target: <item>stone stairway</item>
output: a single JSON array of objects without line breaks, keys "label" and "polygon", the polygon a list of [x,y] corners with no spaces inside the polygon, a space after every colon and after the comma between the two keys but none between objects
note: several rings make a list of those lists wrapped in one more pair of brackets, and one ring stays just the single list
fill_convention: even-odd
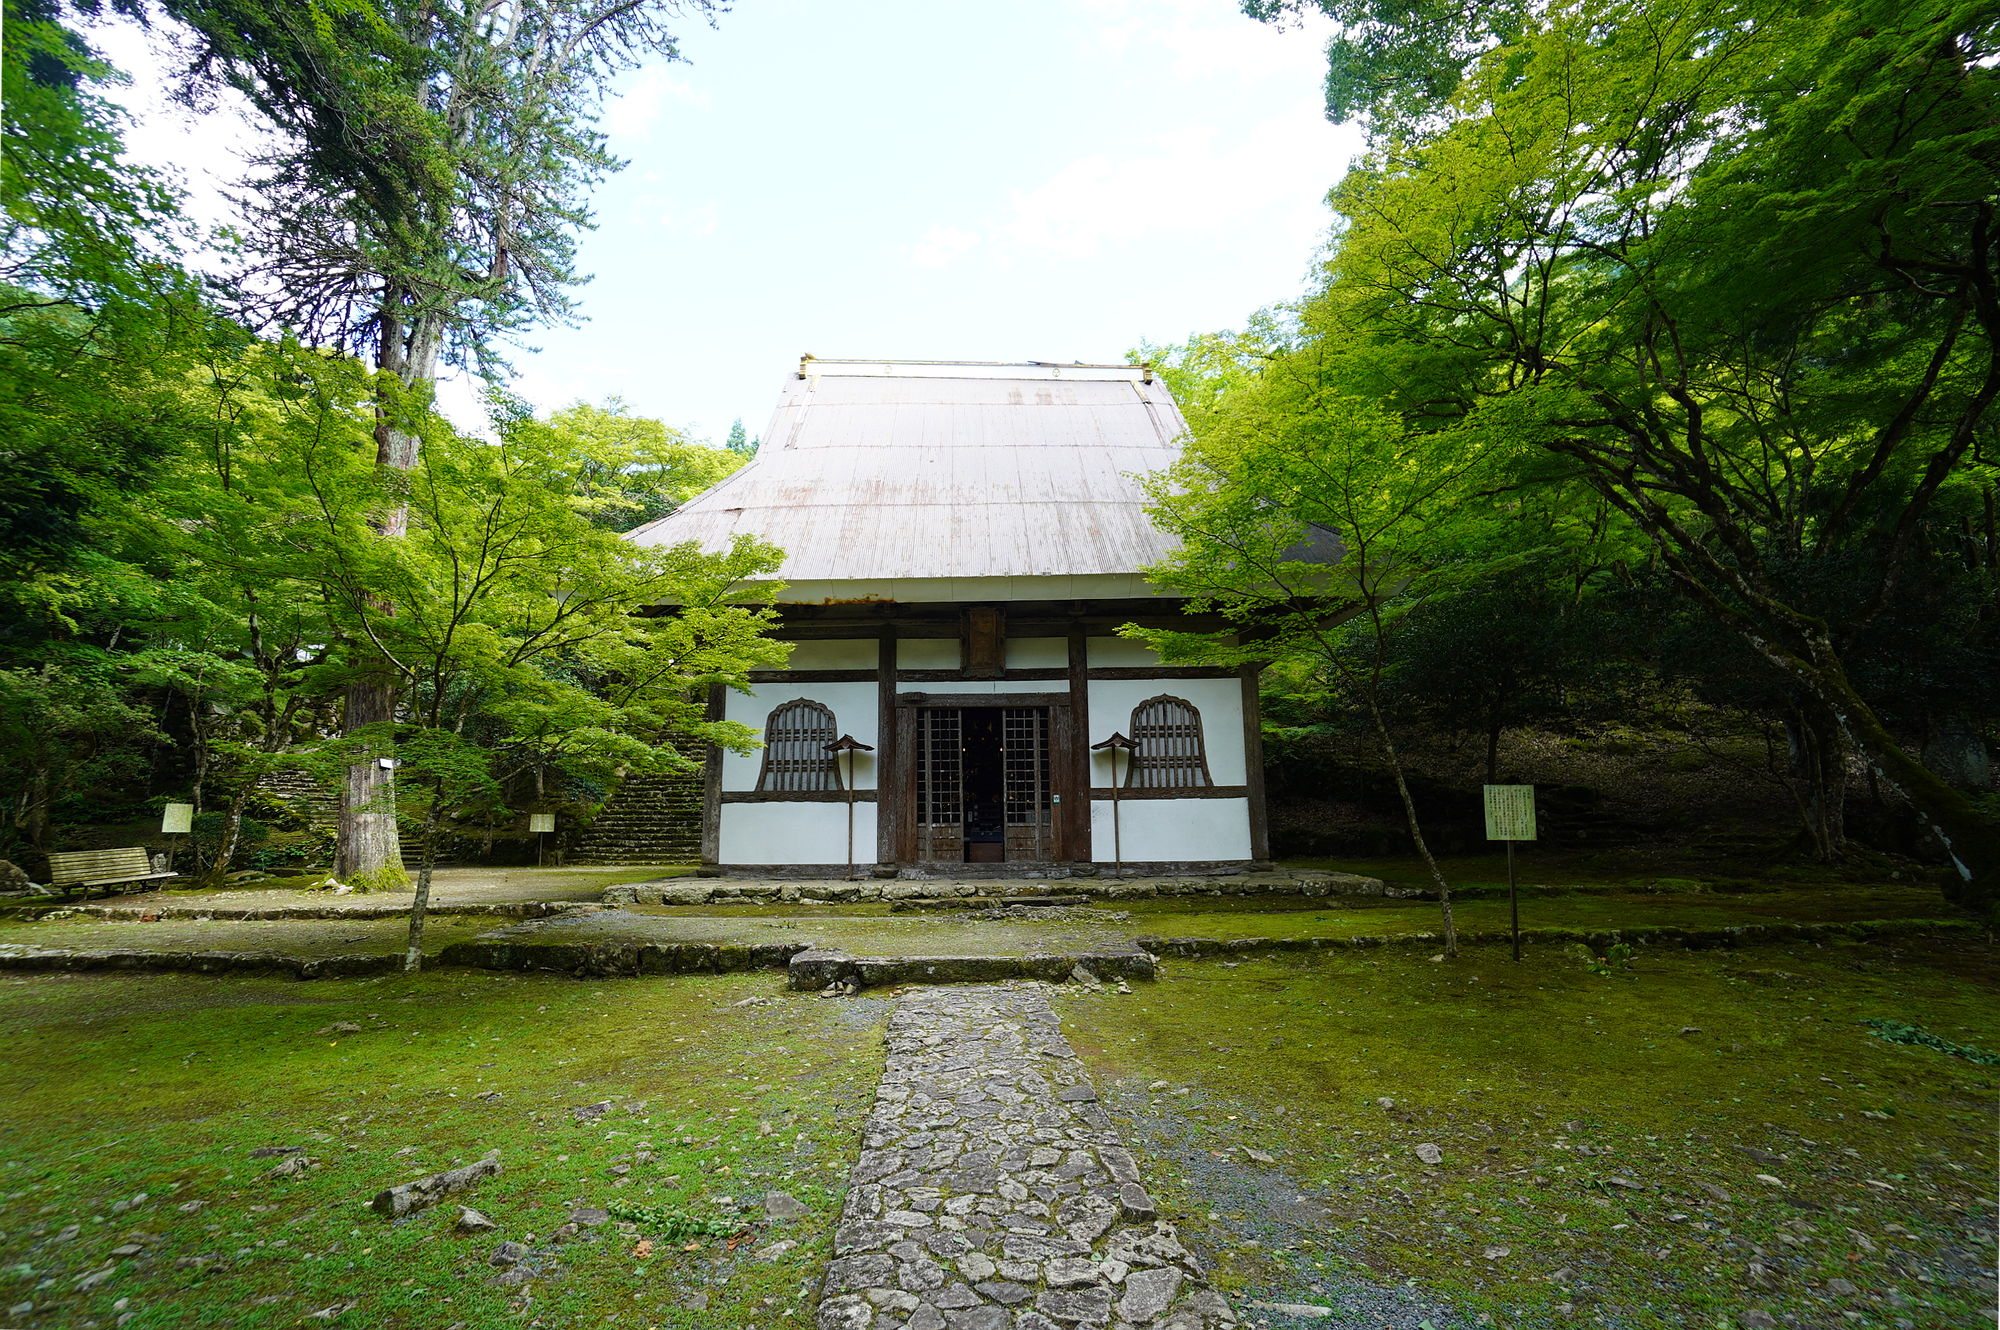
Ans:
[{"label": "stone stairway", "polygon": [[699,770],[691,773],[627,776],[589,828],[577,848],[568,855],[567,863],[581,865],[642,865],[698,862],[700,858],[703,808],[703,775]]},{"label": "stone stairway", "polygon": [[314,829],[332,829],[339,823],[340,793],[298,769],[283,769],[268,773],[258,784],[262,793],[296,809]]}]

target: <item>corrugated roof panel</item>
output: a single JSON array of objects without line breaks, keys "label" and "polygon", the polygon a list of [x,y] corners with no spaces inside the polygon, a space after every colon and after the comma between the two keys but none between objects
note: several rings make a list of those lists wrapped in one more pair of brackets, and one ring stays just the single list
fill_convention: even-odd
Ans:
[{"label": "corrugated roof panel", "polygon": [[758,456],[741,471],[670,516],[631,533],[644,545],[693,542],[718,549],[737,531],[752,531],[787,551],[779,577],[787,582],[971,579],[1129,574],[1163,556],[1171,543],[1144,518],[1142,493],[1129,473],[1157,471],[1173,462],[1183,422],[1163,386],[1133,367],[1049,366],[962,366],[963,378],[944,363],[897,364],[807,361],[810,378],[787,380]]}]

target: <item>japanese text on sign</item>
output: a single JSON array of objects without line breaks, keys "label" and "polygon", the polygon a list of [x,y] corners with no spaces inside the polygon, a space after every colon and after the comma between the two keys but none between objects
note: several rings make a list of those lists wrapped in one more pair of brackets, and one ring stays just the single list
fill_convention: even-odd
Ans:
[{"label": "japanese text on sign", "polygon": [[1484,796],[1487,839],[1505,841],[1529,841],[1537,839],[1534,787],[1530,785],[1485,785]]}]

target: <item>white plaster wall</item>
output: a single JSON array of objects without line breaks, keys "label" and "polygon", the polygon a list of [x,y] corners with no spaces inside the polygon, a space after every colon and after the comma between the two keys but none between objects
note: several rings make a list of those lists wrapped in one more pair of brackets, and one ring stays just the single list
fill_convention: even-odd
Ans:
[{"label": "white plaster wall", "polygon": [[1124,668],[1157,665],[1161,663],[1160,657],[1144,642],[1118,637],[1089,637],[1087,641],[1087,662],[1090,667]]},{"label": "white plaster wall", "polygon": [[961,663],[961,650],[959,640],[954,637],[899,639],[897,645],[897,665],[899,669],[958,669]]},{"label": "white plaster wall", "polygon": [[1068,640],[1060,637],[1030,637],[1007,640],[1006,667],[1010,669],[1033,669],[1066,668],[1068,664]]},{"label": "white plaster wall", "polygon": [[809,640],[795,643],[791,655],[783,668],[797,670],[822,670],[877,669],[880,657],[879,642],[873,639],[859,640]]},{"label": "white plaster wall", "polygon": [[[1201,714],[1204,746],[1211,778],[1216,785],[1243,785],[1248,783],[1243,740],[1242,683],[1237,679],[1142,679],[1138,680],[1089,680],[1090,743],[1101,741],[1115,731],[1129,735],[1132,709],[1140,702],[1159,695],[1177,696],[1193,704]],[[1093,784],[1110,784],[1110,764],[1105,754],[1093,754]],[[1122,773],[1125,759],[1119,758]]]},{"label": "white plaster wall", "polygon": [[[1252,858],[1249,799],[1148,799],[1121,801],[1118,806],[1122,859],[1135,862],[1171,861],[1243,860]],[[1110,862],[1114,859],[1113,806],[1109,800],[1094,800],[1091,809],[1092,857],[1095,862]]]},{"label": "white plaster wall", "polygon": [[[797,802],[721,804],[718,856],[719,864],[845,864],[847,848],[847,805],[843,803]],[[873,864],[877,856],[875,804],[860,801],[853,806],[856,863]]]},{"label": "white plaster wall", "polygon": [[[756,683],[752,696],[726,691],[725,719],[741,723],[761,732],[771,711],[785,702],[807,697],[831,708],[839,731],[879,749],[878,710],[878,685],[872,682],[841,683]],[[735,791],[755,790],[762,761],[761,749],[748,754],[724,753],[721,789]],[[857,789],[874,789],[876,754],[859,754],[854,767],[854,784]],[[747,862],[789,862],[776,860],[751,860]],[[847,759],[841,758],[841,770],[845,772]]]}]

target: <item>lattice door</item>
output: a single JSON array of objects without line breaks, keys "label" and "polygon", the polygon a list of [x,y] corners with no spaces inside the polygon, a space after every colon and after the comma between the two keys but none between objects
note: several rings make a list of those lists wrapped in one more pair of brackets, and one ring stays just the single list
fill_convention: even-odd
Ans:
[{"label": "lattice door", "polygon": [[964,855],[963,740],[961,712],[954,708],[925,708],[917,711],[916,799],[917,858],[921,861],[963,861]]},{"label": "lattice door", "polygon": [[1050,714],[1047,708],[1004,708],[1002,720],[1002,751],[1004,782],[1006,859],[1048,861],[1054,857],[1050,743]]}]

